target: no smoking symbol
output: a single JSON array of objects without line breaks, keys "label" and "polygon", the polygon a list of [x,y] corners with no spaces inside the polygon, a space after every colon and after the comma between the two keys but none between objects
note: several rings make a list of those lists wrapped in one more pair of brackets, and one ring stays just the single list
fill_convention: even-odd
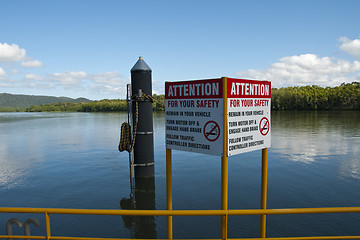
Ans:
[{"label": "no smoking symbol", "polygon": [[260,132],[263,136],[267,135],[270,129],[270,125],[269,120],[265,117],[263,117],[260,122],[259,124],[259,128]]},{"label": "no smoking symbol", "polygon": [[220,128],[218,124],[214,121],[208,121],[204,126],[204,130],[203,132],[206,139],[212,142],[215,141],[219,138],[220,134]]}]

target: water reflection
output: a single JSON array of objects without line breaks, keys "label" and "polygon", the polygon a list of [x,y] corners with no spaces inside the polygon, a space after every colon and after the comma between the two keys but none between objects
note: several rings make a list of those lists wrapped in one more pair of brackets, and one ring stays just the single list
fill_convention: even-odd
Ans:
[{"label": "water reflection", "polygon": [[[0,187],[5,189],[10,188],[21,185],[25,182],[26,177],[34,164],[42,159],[42,155],[32,147],[36,142],[36,140],[32,141],[27,141],[19,148],[15,146],[20,143],[24,143],[19,139],[15,140],[10,138],[0,138]],[[27,156],[26,158],[23,156]]]},{"label": "water reflection", "polygon": [[42,162],[46,159],[48,152],[64,152],[68,146],[72,146],[79,145],[84,142],[84,139],[79,139],[79,133],[72,128],[68,124],[64,128],[66,119],[64,115],[47,113],[38,114],[20,113],[0,113],[0,162],[1,166],[0,173],[0,183],[2,188],[10,188],[23,184],[26,180],[27,176],[35,165]]},{"label": "water reflection", "polygon": [[[155,177],[149,177],[145,178],[135,178],[135,186],[131,190],[130,197],[121,199],[120,204],[121,209],[125,209],[148,210],[155,210]],[[156,224],[156,220],[154,216],[122,216],[125,227],[130,230],[133,238],[138,238],[143,239],[148,238],[157,239]]]},{"label": "water reflection", "polygon": [[3,189],[11,188],[17,185],[21,185],[24,181],[23,178],[27,171],[24,170],[24,165],[19,164],[15,161],[8,161],[10,158],[8,151],[6,149],[6,145],[5,147],[3,143],[0,143],[0,166],[1,164],[0,173],[0,188]]},{"label": "water reflection", "polygon": [[352,177],[358,175],[360,160],[354,153],[359,153],[359,149],[355,149],[360,143],[360,113],[357,111],[331,111],[313,112],[302,111],[298,112],[272,112],[272,140],[273,150],[285,156],[289,161],[300,162],[307,164],[313,163],[319,160],[327,159],[330,155],[338,155],[344,157],[341,164],[343,169],[347,169],[346,171],[342,170],[340,171],[351,173]]},{"label": "water reflection", "polygon": [[347,161],[343,161],[340,166],[339,173],[340,171],[340,175],[345,177],[348,176],[353,178],[360,179],[360,144],[356,144],[358,145],[353,146],[353,149],[351,153],[349,153],[349,157]]}]

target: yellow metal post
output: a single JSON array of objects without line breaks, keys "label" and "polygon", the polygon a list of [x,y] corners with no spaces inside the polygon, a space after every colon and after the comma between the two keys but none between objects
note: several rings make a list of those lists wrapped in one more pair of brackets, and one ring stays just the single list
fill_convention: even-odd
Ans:
[{"label": "yellow metal post", "polygon": [[[266,148],[262,150],[262,171],[261,190],[261,209],[266,209],[267,205],[267,180],[268,160],[268,149]],[[261,215],[260,224],[260,236],[261,238],[265,238],[266,236],[266,215]]]},{"label": "yellow metal post", "polygon": [[[167,206],[167,210],[172,210],[172,154],[171,149],[166,149],[166,180]],[[173,237],[173,231],[172,216],[168,216],[167,219],[167,237],[168,239],[172,239]]]},{"label": "yellow metal post", "polygon": [[[221,210],[228,210],[228,169],[227,140],[227,79],[228,78],[224,77],[222,78],[223,82],[223,154],[221,160]],[[221,239],[227,239],[227,215],[221,217]]]},{"label": "yellow metal post", "polygon": [[50,240],[51,235],[50,222],[50,217],[48,212],[45,213],[46,223],[46,239],[49,240]]}]

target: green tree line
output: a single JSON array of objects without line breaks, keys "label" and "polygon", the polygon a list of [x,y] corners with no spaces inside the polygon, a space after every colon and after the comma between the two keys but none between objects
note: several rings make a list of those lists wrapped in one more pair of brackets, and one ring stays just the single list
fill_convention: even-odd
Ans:
[{"label": "green tree line", "polygon": [[[27,112],[121,112],[127,110],[127,101],[119,99],[106,99],[102,100],[89,102],[73,103],[58,103],[46,104],[37,106],[33,105],[25,110]],[[154,111],[164,111],[165,107],[164,103],[165,103],[164,95],[156,95],[155,93],[153,97],[155,101],[153,104]]]},{"label": "green tree line", "polygon": [[[360,81],[347,84],[342,84],[336,87],[328,87],[324,88],[316,85],[308,86],[285,87],[280,89],[272,88],[271,99],[272,110],[338,110],[342,109],[347,110],[360,110]],[[105,99],[104,100],[88,102],[74,103],[56,103],[37,106],[32,106],[26,109],[27,112],[62,111],[77,112],[117,112],[126,111],[127,107],[127,103],[126,100],[114,99],[113,100]],[[154,101],[153,106],[154,111],[165,111],[165,100],[164,95],[159,95],[153,94]]]},{"label": "green tree line", "polygon": [[42,96],[26,95],[16,94],[0,93],[0,108],[20,108],[18,109],[29,107],[33,105],[48,104],[55,103],[59,103],[72,102],[76,103],[83,102],[91,102],[91,100],[84,98],[80,98],[74,99],[66,97],[62,97]]},{"label": "green tree line", "polygon": [[296,87],[288,87],[277,89],[273,87],[271,94],[272,95],[271,100],[273,110],[341,110],[339,109],[348,110],[360,110],[360,81],[346,84],[344,83],[336,87],[328,87],[324,88],[316,85]]},{"label": "green tree line", "polygon": [[26,108],[14,107],[0,107],[0,112],[23,112],[27,109]]},{"label": "green tree line", "polygon": [[47,104],[36,106],[32,106],[26,109],[26,112],[103,112],[122,111],[126,111],[127,107],[126,100],[114,99],[115,100],[104,99],[104,100],[88,102],[74,103],[57,103]]}]

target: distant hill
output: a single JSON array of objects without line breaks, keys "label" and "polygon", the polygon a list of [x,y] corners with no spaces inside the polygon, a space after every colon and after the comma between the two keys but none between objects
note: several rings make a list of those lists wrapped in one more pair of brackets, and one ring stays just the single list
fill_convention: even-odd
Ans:
[{"label": "distant hill", "polygon": [[41,96],[27,95],[17,95],[5,93],[0,93],[0,108],[27,108],[33,105],[41,105],[55,103],[66,103],[64,102],[72,103],[87,102],[91,102],[91,100],[84,98],[79,98],[75,99],[66,97]]}]

